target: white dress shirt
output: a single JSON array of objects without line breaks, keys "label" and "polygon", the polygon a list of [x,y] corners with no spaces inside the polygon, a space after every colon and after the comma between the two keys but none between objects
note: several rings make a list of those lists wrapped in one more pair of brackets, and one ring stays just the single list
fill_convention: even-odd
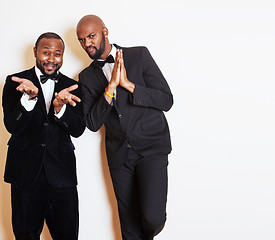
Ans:
[{"label": "white dress shirt", "polygon": [[[43,95],[45,100],[46,110],[48,114],[50,107],[52,100],[52,99],[54,92],[55,85],[55,81],[54,81],[50,79],[43,84],[39,81],[40,84],[42,89]],[[32,100],[30,100],[28,94],[24,93],[21,98],[21,103],[24,108],[28,111],[34,110],[33,109],[36,104],[37,100],[38,99]],[[55,115],[57,118],[61,118],[62,117],[64,113],[66,108],[66,104],[65,103],[59,113],[56,113],[55,111]],[[35,66],[35,71],[38,79],[40,79],[40,75],[42,75],[41,71],[36,67]]]},{"label": "white dress shirt", "polygon": [[[114,67],[114,63],[105,63],[103,67],[102,66],[102,70],[105,76],[108,81],[109,82],[110,82],[112,74],[113,69]],[[112,55],[115,60],[116,54],[116,48],[113,44],[112,47],[111,51],[109,55]],[[114,92],[114,96],[116,97],[116,89]],[[104,60],[98,59],[98,61],[102,61]]]}]

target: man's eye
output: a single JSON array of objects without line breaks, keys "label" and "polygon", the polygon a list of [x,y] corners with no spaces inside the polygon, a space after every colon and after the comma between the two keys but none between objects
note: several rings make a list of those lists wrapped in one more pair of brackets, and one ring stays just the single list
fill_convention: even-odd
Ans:
[{"label": "man's eye", "polygon": [[96,35],[93,34],[90,34],[89,37],[92,38]]},{"label": "man's eye", "polygon": [[57,57],[60,57],[62,55],[58,53],[54,55]]},{"label": "man's eye", "polygon": [[42,53],[45,55],[49,55],[49,53],[47,52]]}]

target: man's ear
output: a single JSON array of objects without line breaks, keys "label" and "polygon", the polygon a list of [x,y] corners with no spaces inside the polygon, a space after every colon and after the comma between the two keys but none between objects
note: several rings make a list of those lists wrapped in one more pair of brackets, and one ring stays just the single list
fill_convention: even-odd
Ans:
[{"label": "man's ear", "polygon": [[105,36],[107,38],[109,33],[107,28],[105,26],[103,29],[104,38]]},{"label": "man's ear", "polygon": [[36,59],[37,53],[36,47],[33,48],[34,56]]}]

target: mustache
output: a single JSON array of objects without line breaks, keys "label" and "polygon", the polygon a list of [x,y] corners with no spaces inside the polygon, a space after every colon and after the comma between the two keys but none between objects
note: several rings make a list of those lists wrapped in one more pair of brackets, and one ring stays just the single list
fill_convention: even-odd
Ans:
[{"label": "mustache", "polygon": [[94,46],[89,46],[85,49],[87,50],[91,50],[89,49],[94,48],[95,50],[99,50]]},{"label": "mustache", "polygon": [[58,64],[54,63],[43,63],[43,66],[48,65],[58,66]]}]

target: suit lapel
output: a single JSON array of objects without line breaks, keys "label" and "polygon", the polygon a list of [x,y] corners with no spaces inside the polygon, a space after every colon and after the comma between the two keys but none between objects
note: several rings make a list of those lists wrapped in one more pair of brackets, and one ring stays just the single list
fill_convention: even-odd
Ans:
[{"label": "suit lapel", "polygon": [[106,88],[107,84],[108,86],[108,81],[105,76],[101,68],[97,67],[95,67],[92,65],[90,66],[93,68],[93,72],[103,88]]},{"label": "suit lapel", "polygon": [[[55,85],[54,92],[59,92],[63,89],[65,88],[64,85],[64,80],[63,76],[59,71],[59,77],[57,83]],[[54,95],[53,93],[53,97],[54,99]]]},{"label": "suit lapel", "polygon": [[53,105],[52,103],[55,98],[54,94],[57,93],[58,93],[62,90],[68,87],[68,85],[66,85],[66,79],[62,73],[60,71],[59,74],[58,80],[55,84],[54,92],[52,98],[50,109],[49,114],[51,110],[52,113],[53,111]]}]

